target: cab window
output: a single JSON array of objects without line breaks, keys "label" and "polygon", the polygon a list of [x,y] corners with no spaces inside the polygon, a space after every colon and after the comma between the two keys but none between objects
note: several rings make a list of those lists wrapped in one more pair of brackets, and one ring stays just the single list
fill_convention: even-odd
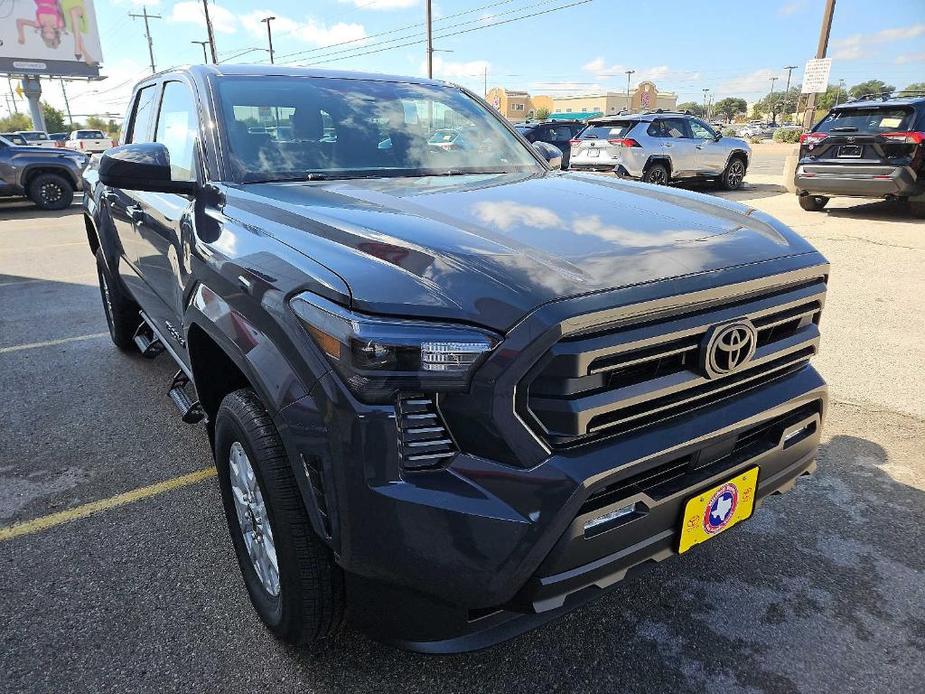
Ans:
[{"label": "cab window", "polygon": [[194,168],[194,153],[197,129],[197,123],[194,100],[189,88],[183,83],[175,81],[165,83],[161,101],[154,141],[165,145],[170,155],[171,176],[174,181],[195,181]]},{"label": "cab window", "polygon": [[151,127],[154,117],[155,107],[156,85],[150,85],[139,90],[136,96],[131,119],[131,124],[125,142],[130,143],[142,143],[151,141]]}]

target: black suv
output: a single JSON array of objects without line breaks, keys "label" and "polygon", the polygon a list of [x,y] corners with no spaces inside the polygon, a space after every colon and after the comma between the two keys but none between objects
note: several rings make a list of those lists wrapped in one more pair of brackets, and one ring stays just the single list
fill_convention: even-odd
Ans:
[{"label": "black suv", "polygon": [[808,133],[801,136],[799,162],[794,176],[800,204],[804,210],[817,211],[823,209],[831,196],[846,196],[870,198],[891,198],[904,201],[925,192],[925,96],[856,101],[836,106]]},{"label": "black suv", "polygon": [[572,141],[585,127],[587,123],[577,120],[545,120],[541,121],[530,121],[516,124],[515,129],[531,143],[544,142],[554,146],[562,152],[562,158],[561,169],[568,169]]},{"label": "black suv", "polygon": [[[556,171],[482,100],[463,88],[429,80],[267,66],[207,65],[153,75],[136,86],[120,144],[87,169],[84,211],[90,249],[95,254],[106,317],[115,345],[153,357],[165,351],[179,368],[168,391],[185,421],[207,423],[229,530],[251,601],[265,624],[283,640],[302,643],[332,634],[345,615],[375,636],[420,651],[450,652],[490,645],[573,609],[646,564],[683,553],[748,518],[758,503],[812,471],[827,399],[825,383],[813,367],[829,269],[822,255],[771,216],[729,201],[610,178]],[[449,148],[433,142],[435,132],[464,127],[472,147]]]},{"label": "black suv", "polygon": [[0,197],[28,197],[40,208],[50,210],[64,209],[72,203],[75,191],[80,190],[82,173],[90,158],[85,154],[62,149],[53,149],[16,144],[4,136],[0,136]]}]

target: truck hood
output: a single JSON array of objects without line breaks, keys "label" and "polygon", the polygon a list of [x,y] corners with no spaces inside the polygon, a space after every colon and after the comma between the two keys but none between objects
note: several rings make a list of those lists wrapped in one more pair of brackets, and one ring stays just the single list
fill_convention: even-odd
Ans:
[{"label": "truck hood", "polygon": [[553,172],[536,175],[509,174],[226,185],[224,213],[264,232],[338,274],[349,287],[351,304],[359,310],[382,314],[415,315],[468,321],[504,331],[531,310],[551,300],[810,252],[813,247],[773,218],[743,205],[697,193],[593,175]]}]

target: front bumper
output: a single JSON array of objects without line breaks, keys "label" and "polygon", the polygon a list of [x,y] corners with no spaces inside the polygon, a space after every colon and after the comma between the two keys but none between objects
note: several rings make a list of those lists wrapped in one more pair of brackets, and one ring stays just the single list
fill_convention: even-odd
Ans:
[{"label": "front bumper", "polygon": [[795,184],[798,194],[859,197],[913,196],[925,192],[925,184],[909,166],[892,166],[853,164],[801,164],[797,168],[795,175]]},{"label": "front bumper", "polygon": [[[348,578],[348,602],[352,621],[378,638],[418,651],[455,652],[485,647],[514,636],[577,607],[641,567],[677,554],[681,509],[688,498],[757,464],[760,470],[756,502],[792,486],[798,476],[812,471],[828,396],[825,383],[811,365],[743,394],[638,431],[554,454],[535,467],[524,469],[461,453],[446,469],[411,473],[399,471],[394,417],[384,407],[337,413],[345,405],[330,375],[317,385],[331,397],[326,407],[314,408],[320,397],[301,400],[281,412],[286,445],[296,447],[302,466],[313,452],[330,445],[333,455],[309,464],[321,468],[320,485],[324,492],[331,545]],[[712,455],[711,462],[661,486],[645,488],[640,481],[683,460]],[[632,502],[645,512],[603,532],[587,535],[586,521]],[[733,455],[735,441],[763,427],[769,428],[761,446]],[[627,484],[625,492],[610,493],[605,506],[594,505],[600,491],[618,489]]]}]

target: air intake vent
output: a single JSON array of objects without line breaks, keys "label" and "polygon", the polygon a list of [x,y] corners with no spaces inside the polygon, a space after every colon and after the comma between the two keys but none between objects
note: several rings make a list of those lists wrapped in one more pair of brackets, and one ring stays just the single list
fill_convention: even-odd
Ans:
[{"label": "air intake vent", "polygon": [[405,469],[426,469],[440,466],[457,453],[458,449],[451,437],[432,397],[421,395],[405,395],[399,397],[396,404],[396,418],[399,436],[399,451]]}]

